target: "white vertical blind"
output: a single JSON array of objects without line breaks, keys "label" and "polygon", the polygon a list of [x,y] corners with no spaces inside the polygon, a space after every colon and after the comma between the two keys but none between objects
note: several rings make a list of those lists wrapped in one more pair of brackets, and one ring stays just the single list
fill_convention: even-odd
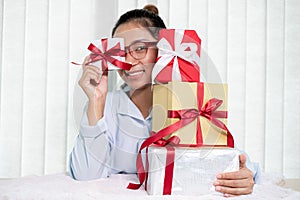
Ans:
[{"label": "white vertical blind", "polygon": [[220,83],[221,82],[227,82],[227,23],[227,0],[220,1],[216,0],[208,0],[208,6],[207,10],[208,14],[207,38],[202,38],[207,41],[207,52],[208,56],[213,55],[213,63],[208,61],[207,66],[207,81]]},{"label": "white vertical blind", "polygon": [[265,47],[266,43],[266,0],[252,0],[247,2],[246,9],[247,7],[246,24],[247,33],[246,40],[246,62],[245,71],[246,75],[245,100],[245,149],[248,154],[255,156],[254,159],[260,163],[263,168],[264,162],[264,156],[265,126],[264,128],[265,120],[265,83],[266,49]]},{"label": "white vertical blind", "polygon": [[300,47],[300,39],[299,35],[300,25],[300,15],[299,10],[300,6],[300,2],[296,0],[290,0],[285,2],[285,41],[284,56],[285,54],[284,63],[284,117],[283,121],[284,125],[283,130],[283,172],[286,176],[291,177],[295,176],[300,177],[300,143],[300,77],[300,67],[299,69],[300,59],[299,53]]},{"label": "white vertical blind", "polygon": [[228,0],[228,45],[227,52],[228,56],[227,69],[227,79],[229,87],[228,90],[229,101],[228,106],[228,110],[229,120],[228,118],[229,127],[233,134],[236,141],[237,147],[241,149],[245,149],[245,95],[246,59],[246,0]]},{"label": "white vertical blind", "polygon": [[[48,0],[42,0],[35,3],[31,1],[27,1],[24,9],[26,14],[24,23],[25,29],[25,41],[24,46],[23,77],[22,90],[23,94],[22,107],[23,112],[20,113],[22,120],[21,143],[21,152],[20,156],[21,164],[21,174],[31,174],[35,173],[42,174],[44,173],[44,145],[46,135],[45,132],[46,116],[47,82],[44,80],[48,80],[47,75],[47,65],[48,25]],[[34,160],[34,164],[31,162]],[[20,115],[16,113],[15,115]]]},{"label": "white vertical blind", "polygon": [[[40,175],[66,171],[68,158],[77,133],[78,120],[82,112],[82,107],[86,98],[76,83],[81,68],[70,64],[70,61],[80,62],[88,52],[86,48],[90,41],[105,36],[110,36],[111,30],[119,15],[136,7],[140,8],[149,3],[156,4],[167,26],[171,28],[187,28],[196,30],[202,40],[203,74],[211,81],[221,81],[229,83],[229,126],[235,138],[238,148],[245,150],[254,161],[259,162],[264,171],[282,173],[289,178],[300,178],[300,81],[299,58],[300,42],[299,34],[300,28],[300,2],[296,0],[132,0],[125,1],[121,0],[106,1],[90,0],[86,1],[76,0],[61,1],[39,0],[22,0],[18,1],[0,0],[0,108],[0,178],[7,178],[35,174]],[[113,75],[110,85],[115,77]]]},{"label": "white vertical blind", "polygon": [[[162,18],[165,23],[165,24],[168,28],[170,23],[169,16],[169,9],[170,11],[169,6],[170,0],[158,0],[156,6],[157,4],[157,6],[159,10],[159,14],[161,18]],[[140,8],[143,6],[139,7]]]},{"label": "white vertical blind", "polygon": [[170,1],[169,2],[169,28],[178,28],[183,29],[188,26],[188,0],[172,0]]},{"label": "white vertical blind", "polygon": [[[48,29],[47,60],[46,97],[47,97],[46,104],[46,109],[45,142],[44,146],[45,152],[44,157],[45,167],[44,169],[46,174],[52,173],[65,170],[66,162],[65,156],[67,155],[66,142],[67,144],[67,124],[68,92],[69,91],[68,84],[70,80],[69,75],[70,71],[68,66],[69,62],[69,46],[70,2],[66,1],[61,2],[57,1],[49,1],[48,12]],[[87,0],[85,4],[89,4]]]},{"label": "white vertical blind", "polygon": [[11,177],[20,176],[21,174],[22,132],[23,110],[23,103],[24,59],[25,30],[26,12],[26,6],[25,1],[4,1],[3,4],[2,40],[1,65],[1,122],[0,126],[1,130],[0,149],[0,175],[6,177]]},{"label": "white vertical blind", "polygon": [[[285,16],[285,2],[281,0],[267,0],[267,10],[266,43],[266,78],[266,112],[265,120],[266,118],[265,131],[265,167],[266,171],[274,171],[282,173],[283,171],[283,138],[283,123],[284,111],[283,107],[284,99],[284,63],[285,45],[284,32],[285,28],[284,24]],[[277,144],[275,149],[273,144]]]},{"label": "white vertical blind", "polygon": [[137,1],[135,0],[129,0],[123,1],[119,0],[118,3],[118,14],[122,13],[122,14],[132,9],[135,9],[137,6]]},{"label": "white vertical blind", "polygon": [[[208,48],[208,40],[203,38],[208,38],[208,0],[190,0],[189,3],[189,14],[188,12],[189,18],[188,16],[189,22],[189,29],[196,30],[198,34],[201,39],[201,48],[202,48],[200,53],[201,55],[201,61],[203,66],[207,66],[210,60],[208,60],[207,52]],[[207,68],[203,68],[201,65],[201,73],[204,77],[208,77],[208,72]]]}]

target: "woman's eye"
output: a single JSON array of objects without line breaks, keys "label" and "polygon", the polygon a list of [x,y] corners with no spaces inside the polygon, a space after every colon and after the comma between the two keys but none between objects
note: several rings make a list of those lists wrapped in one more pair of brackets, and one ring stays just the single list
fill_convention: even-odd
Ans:
[{"label": "woman's eye", "polygon": [[147,47],[145,46],[139,46],[135,48],[136,53],[137,52],[145,50]]}]

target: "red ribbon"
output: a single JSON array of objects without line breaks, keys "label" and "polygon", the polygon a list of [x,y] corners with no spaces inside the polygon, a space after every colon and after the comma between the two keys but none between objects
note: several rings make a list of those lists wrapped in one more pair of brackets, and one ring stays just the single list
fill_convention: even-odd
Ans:
[{"label": "red ribbon", "polygon": [[172,191],[173,176],[174,166],[175,154],[175,150],[174,146],[175,146],[180,143],[180,138],[176,136],[173,136],[167,140],[162,139],[156,142],[157,145],[161,146],[165,146],[167,150],[166,160],[165,173],[164,182],[163,195],[170,195]]},{"label": "red ribbon", "polygon": [[[162,138],[155,142],[153,143],[157,146],[162,147],[166,147],[167,151],[166,159],[165,172],[164,182],[163,195],[166,195],[171,194],[172,189],[173,177],[174,166],[175,154],[175,150],[174,146],[175,146],[180,143],[180,138],[176,136],[173,136],[166,140]],[[147,191],[147,184],[149,167],[148,156],[148,147],[146,147],[146,163],[145,182],[145,188]]]},{"label": "red ribbon", "polygon": [[[143,142],[139,150],[137,157],[136,165],[137,173],[139,180],[140,183],[134,184],[136,183],[128,183],[130,184],[126,187],[129,189],[139,189],[140,187],[144,182],[147,176],[147,172],[145,170],[143,163],[141,154],[142,150],[148,147],[153,143],[161,141],[161,139],[170,134],[178,130],[181,127],[177,124],[182,124],[182,122],[184,127],[184,123],[188,124],[187,121],[183,121],[183,123],[181,120],[177,122],[167,127],[166,127],[158,132],[153,134]],[[148,159],[146,159],[146,162],[148,162]],[[147,152],[146,150],[146,154],[147,156]],[[148,165],[148,163],[145,164]]]},{"label": "red ribbon", "polygon": [[[132,65],[118,60],[112,57],[113,56],[119,56],[124,57],[125,55],[125,51],[120,49],[120,43],[118,43],[114,46],[108,50],[107,51],[107,47],[108,39],[106,38],[101,40],[103,51],[103,52],[93,44],[91,43],[88,48],[88,50],[90,50],[92,52],[90,56],[91,59],[92,60],[85,64],[87,65],[97,61],[102,60],[102,70],[103,72],[108,70],[108,66],[107,61],[111,63],[115,66],[124,70],[131,70],[129,69],[133,66]],[[77,64],[78,65],[77,63],[72,62],[73,64]]]},{"label": "red ribbon", "polygon": [[[146,173],[142,160],[141,153],[143,149],[148,147],[154,143],[160,143],[164,140],[161,139],[171,134],[195,120],[197,119],[197,146],[210,146],[208,145],[203,145],[202,133],[200,123],[200,116],[207,118],[211,123],[218,127],[227,132],[227,146],[233,148],[234,148],[234,140],[231,133],[223,122],[216,118],[227,118],[227,111],[216,111],[224,101],[214,98],[210,99],[202,108],[203,103],[204,89],[204,83],[198,83],[198,109],[200,110],[195,109],[173,110],[168,111],[168,117],[173,118],[179,118],[180,120],[168,126],[153,134],[143,142],[138,152],[136,166],[139,180],[139,184],[131,183],[126,187],[129,189],[138,189],[144,182],[147,177],[148,165],[148,159],[146,158],[146,165],[147,169]],[[146,151],[146,157],[147,155],[148,151]],[[192,144],[188,146],[193,146]],[[216,144],[212,146],[217,146]],[[171,169],[167,170],[170,171]]]},{"label": "red ribbon", "polygon": [[[177,57],[178,64],[181,78],[182,83],[183,82],[200,82],[200,67],[194,61],[194,64],[191,63],[179,57]],[[158,74],[155,79],[157,82],[162,83],[166,83],[172,81],[173,67],[175,56],[174,57]],[[156,61],[157,61],[161,58],[157,58]]]}]

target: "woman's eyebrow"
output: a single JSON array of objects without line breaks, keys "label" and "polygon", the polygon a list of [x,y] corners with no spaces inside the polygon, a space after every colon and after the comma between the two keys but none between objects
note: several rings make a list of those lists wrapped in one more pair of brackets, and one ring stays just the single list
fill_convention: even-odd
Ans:
[{"label": "woman's eyebrow", "polygon": [[143,42],[158,42],[156,41],[152,41],[148,39],[137,39],[139,40],[135,40],[128,45],[124,47],[128,47],[136,43]]}]

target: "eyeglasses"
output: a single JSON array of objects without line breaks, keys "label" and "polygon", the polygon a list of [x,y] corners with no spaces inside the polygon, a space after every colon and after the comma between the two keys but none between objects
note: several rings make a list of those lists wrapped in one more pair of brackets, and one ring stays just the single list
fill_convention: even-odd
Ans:
[{"label": "eyeglasses", "polygon": [[146,42],[138,41],[126,47],[125,48],[126,53],[129,53],[134,59],[139,60],[143,59],[147,54],[148,48],[153,47],[158,43],[156,42]]}]

